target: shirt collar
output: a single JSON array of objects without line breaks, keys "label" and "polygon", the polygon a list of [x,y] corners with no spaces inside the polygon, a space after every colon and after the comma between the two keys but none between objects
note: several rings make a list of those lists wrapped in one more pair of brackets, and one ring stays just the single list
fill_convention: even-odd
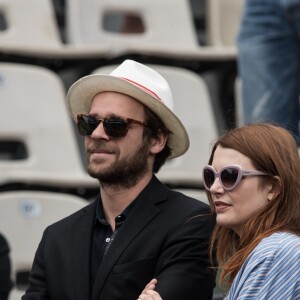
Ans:
[{"label": "shirt collar", "polygon": [[[96,205],[96,209],[95,224],[96,224],[98,220],[100,223],[104,225],[108,224],[106,221],[105,215],[103,209],[102,201],[100,196],[99,194]],[[124,210],[124,211],[115,218],[116,225],[120,224],[125,220],[129,213],[129,212],[134,205],[136,201],[137,200],[133,200]]]}]

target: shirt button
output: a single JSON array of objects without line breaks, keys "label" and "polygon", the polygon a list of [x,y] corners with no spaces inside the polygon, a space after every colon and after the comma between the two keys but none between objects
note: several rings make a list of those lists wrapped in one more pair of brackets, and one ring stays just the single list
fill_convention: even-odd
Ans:
[{"label": "shirt button", "polygon": [[106,238],[105,240],[107,243],[110,242],[110,238]]}]

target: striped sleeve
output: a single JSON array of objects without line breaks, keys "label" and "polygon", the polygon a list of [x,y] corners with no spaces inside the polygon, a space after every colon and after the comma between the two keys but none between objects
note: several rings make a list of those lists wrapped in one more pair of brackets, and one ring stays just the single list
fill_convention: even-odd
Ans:
[{"label": "striped sleeve", "polygon": [[265,238],[253,251],[243,265],[236,277],[225,300],[252,300],[256,299],[263,300],[280,300],[278,299],[287,300],[291,299],[296,300],[300,300],[300,237],[287,233],[275,233],[269,237]]}]

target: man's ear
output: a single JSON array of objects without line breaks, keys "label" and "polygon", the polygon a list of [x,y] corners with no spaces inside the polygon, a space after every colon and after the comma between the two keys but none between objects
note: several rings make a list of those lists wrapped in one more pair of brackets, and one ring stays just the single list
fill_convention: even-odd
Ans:
[{"label": "man's ear", "polygon": [[168,138],[168,136],[164,134],[160,131],[159,131],[157,135],[155,137],[151,137],[150,142],[150,153],[152,154],[156,154],[163,150],[167,142]]}]

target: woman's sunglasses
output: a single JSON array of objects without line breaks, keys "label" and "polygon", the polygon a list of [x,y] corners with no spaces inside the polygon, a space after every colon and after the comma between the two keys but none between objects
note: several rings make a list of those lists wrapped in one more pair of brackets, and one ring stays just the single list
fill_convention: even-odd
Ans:
[{"label": "woman's sunglasses", "polygon": [[116,117],[115,116],[106,118],[99,118],[95,116],[91,115],[79,114],[77,117],[77,127],[81,135],[86,136],[90,136],[93,132],[98,126],[102,121],[103,127],[106,134],[109,138],[118,138],[125,137],[128,131],[130,124],[136,124],[148,127],[145,123],[132,119],[128,118]]},{"label": "woman's sunglasses", "polygon": [[212,166],[208,165],[203,168],[203,179],[205,188],[209,191],[214,182],[218,177],[222,186],[225,191],[230,191],[237,187],[241,180],[246,176],[253,176],[270,175],[261,171],[253,170],[243,170],[240,166],[236,165],[227,166],[223,167],[218,173]]}]

